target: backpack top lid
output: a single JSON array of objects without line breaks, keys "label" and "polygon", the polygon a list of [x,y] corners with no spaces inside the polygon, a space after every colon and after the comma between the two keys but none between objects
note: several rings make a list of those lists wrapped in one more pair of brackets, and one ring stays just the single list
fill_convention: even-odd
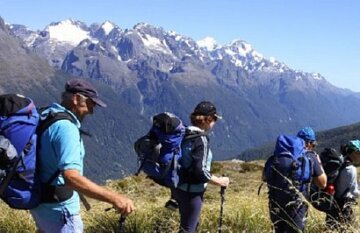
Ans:
[{"label": "backpack top lid", "polygon": [[181,131],[185,130],[181,120],[175,115],[171,113],[167,112],[165,112],[154,116],[153,119],[153,128],[154,128],[162,133],[169,134],[173,134],[179,132],[183,132]]},{"label": "backpack top lid", "polygon": [[324,148],[324,149],[320,154],[320,159],[325,172],[327,176],[328,183],[333,183],[335,182],[344,163],[344,159],[343,155],[333,148]]},{"label": "backpack top lid", "polygon": [[343,161],[343,155],[335,149],[333,148],[324,148],[324,149],[320,154],[320,159],[322,163],[326,162],[329,159],[335,159],[341,161]]},{"label": "backpack top lid", "polygon": [[9,139],[17,151],[18,155],[21,155],[26,145],[34,133],[38,124],[39,119],[39,115],[33,102],[31,99],[17,94],[8,94],[4,95],[0,95],[0,134],[4,136]]},{"label": "backpack top lid", "polygon": [[8,117],[15,114],[31,114],[31,111],[36,108],[30,99],[18,94],[7,94],[5,95],[0,95],[0,116],[3,117]]},{"label": "backpack top lid", "polygon": [[274,155],[280,155],[289,154],[296,158],[297,158],[301,155],[302,155],[305,149],[304,141],[300,138],[296,136],[279,135],[277,139],[275,148],[274,153]]}]

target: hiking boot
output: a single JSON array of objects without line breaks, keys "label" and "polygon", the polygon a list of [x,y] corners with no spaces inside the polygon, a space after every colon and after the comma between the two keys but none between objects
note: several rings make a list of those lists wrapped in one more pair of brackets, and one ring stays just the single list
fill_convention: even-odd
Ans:
[{"label": "hiking boot", "polygon": [[165,207],[171,210],[175,210],[178,209],[179,206],[178,205],[177,201],[174,199],[170,199],[165,203]]}]

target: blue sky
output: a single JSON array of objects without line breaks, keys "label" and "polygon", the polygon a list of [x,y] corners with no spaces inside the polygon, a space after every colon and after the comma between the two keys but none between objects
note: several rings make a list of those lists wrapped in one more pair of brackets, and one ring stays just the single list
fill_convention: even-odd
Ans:
[{"label": "blue sky", "polygon": [[136,23],[143,22],[162,27],[166,30],[172,30],[196,40],[200,40],[207,36],[215,38],[219,44],[229,43],[235,39],[242,39],[251,44],[254,49],[263,54],[266,58],[273,57],[285,63],[292,68],[308,72],[317,72],[321,74],[334,85],[360,92],[360,1],[356,0],[234,0],[133,0],[126,1],[118,0],[87,1],[81,0],[63,0],[59,1],[41,0],[0,0],[0,16],[4,18],[6,22],[26,25],[32,30],[42,29],[50,23],[70,18],[79,20],[89,24],[96,22],[100,23],[109,20],[115,23],[122,28],[132,28]]}]

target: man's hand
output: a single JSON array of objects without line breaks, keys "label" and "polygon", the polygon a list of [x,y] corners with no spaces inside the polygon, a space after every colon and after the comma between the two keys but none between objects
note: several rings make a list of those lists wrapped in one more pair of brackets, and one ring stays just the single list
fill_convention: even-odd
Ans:
[{"label": "man's hand", "polygon": [[125,196],[119,194],[115,194],[117,195],[114,195],[112,205],[113,203],[113,207],[123,215],[125,216],[133,212],[135,209],[133,202],[133,201]]},{"label": "man's hand", "polygon": [[133,202],[128,198],[124,195],[119,194],[115,192],[100,186],[80,174],[79,171],[73,169],[71,170],[64,170],[63,175],[65,182],[65,184],[69,186],[75,190],[91,198],[97,199],[97,200],[109,203],[124,216],[129,214],[135,210]]}]

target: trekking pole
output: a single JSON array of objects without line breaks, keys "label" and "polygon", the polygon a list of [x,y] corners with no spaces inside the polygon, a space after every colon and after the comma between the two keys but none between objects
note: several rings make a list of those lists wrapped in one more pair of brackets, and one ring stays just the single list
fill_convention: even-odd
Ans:
[{"label": "trekking pole", "polygon": [[125,233],[125,224],[126,216],[122,215],[121,215],[118,222],[118,229],[117,227],[116,233]]},{"label": "trekking pole", "polygon": [[[220,214],[219,222],[218,233],[221,233],[222,232],[222,228],[223,212],[223,206],[225,199],[225,191],[226,187],[221,187],[220,192],[221,199]],[[227,175],[222,175],[225,176]]]},{"label": "trekking pole", "polygon": [[90,211],[91,207],[90,203],[89,203],[84,195],[80,193],[78,193],[80,198],[80,200],[83,204],[86,210],[89,211]]},{"label": "trekking pole", "polygon": [[[126,216],[122,215],[120,215],[120,217],[118,221],[118,227],[116,229],[115,233],[125,233],[125,226]],[[112,207],[108,208],[106,208],[105,211],[106,212],[114,208]]]}]

